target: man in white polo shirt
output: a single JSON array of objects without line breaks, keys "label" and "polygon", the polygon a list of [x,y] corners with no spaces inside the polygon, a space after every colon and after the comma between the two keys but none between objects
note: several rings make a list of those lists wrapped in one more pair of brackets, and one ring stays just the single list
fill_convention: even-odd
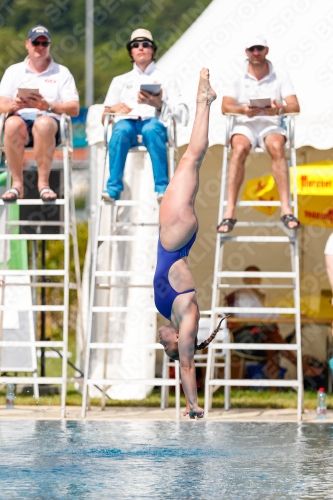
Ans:
[{"label": "man in white polo shirt", "polygon": [[[149,30],[143,29],[137,29],[132,33],[131,38],[127,44],[127,48],[133,63],[133,70],[113,79],[104,102],[106,112],[127,115],[118,118],[113,128],[109,146],[110,176],[107,182],[106,189],[102,194],[103,198],[108,201],[118,200],[123,190],[123,175],[127,154],[130,148],[141,144],[146,147],[151,157],[157,201],[161,200],[168,184],[167,148],[167,129],[160,119],[164,106],[170,106],[171,101],[179,98],[179,91],[173,79],[167,79],[165,75],[158,70],[154,61],[157,47]],[[152,93],[140,89],[141,84],[159,84],[160,90]]]},{"label": "man in white polo shirt", "polygon": [[56,199],[56,193],[49,188],[49,178],[55,146],[60,142],[59,120],[62,112],[74,117],[79,114],[79,99],[73,77],[67,68],[54,62],[50,54],[50,33],[46,27],[39,25],[30,28],[25,45],[29,54],[23,62],[10,66],[3,75],[0,86],[0,113],[9,113],[5,123],[5,137],[4,141],[6,157],[12,174],[12,188],[2,195],[2,199],[7,202],[14,202],[18,198],[23,198],[23,170],[24,146],[34,146],[35,157],[38,167],[38,188],[41,199],[45,201]]},{"label": "man in white polo shirt", "polygon": [[[236,113],[242,115],[236,117],[231,139],[232,153],[229,168],[227,190],[227,204],[223,219],[216,230],[222,233],[231,232],[237,220],[235,218],[235,209],[238,193],[244,178],[245,161],[250,151],[258,145],[269,153],[272,159],[272,171],[279,194],[281,205],[281,220],[288,229],[297,229],[301,223],[293,216],[289,200],[288,178],[289,174],[284,149],[286,138],[286,130],[280,126],[281,114],[293,112],[299,112],[300,108],[293,86],[287,74],[275,71],[270,61],[266,59],[269,50],[264,35],[255,35],[248,41],[246,51],[247,58],[243,75],[234,81],[225,89],[222,104],[222,113]],[[267,108],[250,107],[250,101],[254,98],[271,98],[271,106]]]}]

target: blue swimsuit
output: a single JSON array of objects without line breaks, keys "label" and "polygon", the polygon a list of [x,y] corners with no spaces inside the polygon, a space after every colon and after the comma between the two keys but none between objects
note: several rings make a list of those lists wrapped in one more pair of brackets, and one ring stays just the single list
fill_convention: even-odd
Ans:
[{"label": "blue swimsuit", "polygon": [[173,264],[182,258],[188,256],[190,250],[196,238],[196,231],[191,239],[181,248],[175,251],[168,251],[164,249],[159,238],[158,243],[158,249],[157,264],[154,279],[154,294],[156,307],[161,314],[169,320],[171,319],[171,312],[173,303],[177,296],[187,293],[195,291],[195,289],[190,289],[182,292],[178,292],[171,287],[168,277],[169,271]]}]

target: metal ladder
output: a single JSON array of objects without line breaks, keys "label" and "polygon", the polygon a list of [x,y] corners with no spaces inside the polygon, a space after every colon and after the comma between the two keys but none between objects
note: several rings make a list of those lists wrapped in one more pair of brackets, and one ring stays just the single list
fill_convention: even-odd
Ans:
[{"label": "metal ladder", "polygon": [[[35,314],[39,312],[60,312],[63,316],[63,333],[61,341],[52,341],[48,340],[42,341],[4,341],[0,335],[0,351],[6,347],[25,347],[33,349],[39,348],[43,349],[50,348],[57,351],[62,360],[62,372],[61,377],[40,377],[35,373],[31,376],[1,376],[0,381],[5,383],[22,384],[48,384],[61,385],[61,417],[65,419],[66,411],[66,398],[67,382],[80,380],[76,378],[67,379],[68,326],[69,316],[69,289],[76,289],[78,296],[78,314],[81,315],[80,272],[74,199],[72,183],[72,160],[73,150],[72,129],[71,118],[63,113],[60,120],[61,146],[63,161],[64,189],[64,198],[49,202],[39,199],[18,199],[15,204],[21,206],[34,206],[55,205],[63,207],[64,221],[50,221],[12,220],[7,223],[5,234],[0,234],[0,239],[4,241],[23,240],[32,241],[33,245],[32,258],[32,269],[24,270],[10,270],[6,268],[6,259],[4,259],[4,267],[0,272],[4,277],[3,292],[7,286],[6,277],[23,276],[28,277],[29,283],[20,286],[29,286],[32,291],[32,297],[36,299],[36,288],[63,288],[63,304],[59,305],[47,304],[36,304],[35,299],[30,307],[23,303],[18,303],[14,311],[27,311]],[[63,241],[64,263],[63,269],[37,269],[37,241]],[[15,227],[36,226],[36,234],[14,234],[9,231]],[[76,283],[70,283],[70,238],[72,238]],[[62,226],[62,234],[41,234],[38,229],[45,226]],[[0,118],[0,152],[3,158],[4,148],[2,140],[6,115],[2,114]],[[7,172],[7,187],[10,187],[10,172],[7,168],[2,170]],[[0,199],[0,205],[4,205],[8,216],[9,204]],[[2,318],[5,308],[4,304],[0,304],[0,310]],[[38,278],[42,279],[46,278],[45,282],[37,282]],[[58,349],[63,350],[60,354]],[[0,331],[2,335],[2,324]],[[50,281],[55,278],[55,282]]]},{"label": "metal ladder", "polygon": [[[156,234],[148,237],[144,235],[140,238],[150,245],[156,246],[158,235],[158,222],[144,222],[144,211],[158,206],[156,201],[122,200],[109,203],[99,199],[94,219],[91,224],[93,237],[91,244],[90,285],[89,307],[87,325],[86,345],[82,410],[82,417],[86,416],[87,402],[90,407],[88,391],[89,385],[102,386],[102,411],[105,407],[106,391],[110,386],[120,384],[134,384],[149,386],[162,386],[161,408],[165,408],[165,387],[174,386],[176,395],[176,418],[179,418],[180,404],[180,387],[179,362],[175,361],[175,380],[168,377],[167,357],[165,353],[163,358],[162,377],[149,379],[107,378],[107,351],[128,349],[137,350],[163,350],[163,346],[157,342],[143,343],[115,342],[109,341],[108,324],[105,329],[104,342],[92,342],[94,315],[100,314],[121,313],[132,314],[137,312],[150,314],[158,312],[152,302],[150,306],[142,308],[139,303],[136,307],[120,306],[110,306],[111,295],[116,293],[117,288],[152,288],[152,284],[154,271],[148,272],[138,272],[131,270],[122,270],[117,267],[114,257],[115,253],[115,246],[120,242],[136,243],[140,237],[136,235],[125,235],[117,234],[117,229],[124,227],[143,227],[156,226]],[[170,115],[168,124],[169,176],[173,175],[177,161],[177,152],[175,119]],[[107,169],[108,145],[110,134],[110,127],[113,123],[116,114],[107,114],[104,123],[104,159],[103,172],[101,176],[100,193],[105,185],[105,177]],[[90,374],[91,351],[97,349],[104,350],[102,377],[93,378]],[[103,242],[110,242],[112,247],[109,251],[110,259],[106,269],[97,270],[99,245]],[[124,222],[117,219],[118,210],[126,207],[136,208],[142,211],[143,218]],[[101,219],[103,207],[107,207],[111,212],[111,223],[110,232],[107,236],[101,234]],[[96,306],[96,289],[106,290],[108,306]],[[147,151],[143,145],[130,149],[129,154],[142,153]],[[126,284],[117,284],[117,278],[127,278],[130,282]],[[97,283],[97,279],[105,278],[103,283]],[[137,282],[138,277],[143,282]]]},{"label": "metal ladder", "polygon": [[[232,236],[217,233],[215,253],[211,312],[212,330],[216,327],[218,316],[235,313],[245,313],[249,315],[272,314],[288,314],[294,316],[296,336],[296,344],[259,344],[222,342],[216,341],[209,344],[205,386],[205,416],[207,416],[212,404],[213,389],[224,386],[225,396],[225,410],[230,409],[230,386],[239,386],[292,387],[297,388],[298,393],[297,414],[298,420],[301,420],[303,408],[303,378],[301,344],[300,291],[298,237],[297,230],[287,230],[281,222],[237,222],[237,228],[280,228],[286,234],[282,236],[271,235],[267,236],[256,235]],[[260,350],[285,350],[296,351],[297,357],[297,380],[282,380],[278,379],[260,380],[230,379],[231,355],[231,349],[252,349]],[[233,271],[224,270],[225,266],[223,261],[224,245],[230,242],[245,243],[271,243],[276,246],[280,243],[290,243],[291,271],[281,272],[271,271],[267,272]],[[222,282],[225,280],[232,280],[245,277],[267,278],[271,280],[278,280],[278,283],[262,283],[259,288],[268,288],[293,289],[294,307],[251,307],[245,308],[221,306],[221,289],[239,288],[240,284]],[[284,117],[287,132],[286,155],[288,163],[288,168],[292,165],[293,173],[293,185],[294,195],[291,204],[295,217],[298,213],[297,197],[296,154],[294,142],[294,114],[289,114]],[[231,153],[231,132],[235,115],[229,114],[227,118],[226,137],[223,154],[221,187],[218,222],[222,220],[223,212],[226,205],[228,166]],[[215,373],[215,362],[216,350],[226,349],[224,378],[216,378]],[[249,207],[262,206],[280,206],[280,201],[239,201],[236,206]],[[225,321],[223,327],[225,331],[224,338],[230,338]],[[256,148],[255,152],[262,153],[262,149]],[[247,286],[242,284],[242,289]],[[289,283],[284,282],[289,279]]]}]

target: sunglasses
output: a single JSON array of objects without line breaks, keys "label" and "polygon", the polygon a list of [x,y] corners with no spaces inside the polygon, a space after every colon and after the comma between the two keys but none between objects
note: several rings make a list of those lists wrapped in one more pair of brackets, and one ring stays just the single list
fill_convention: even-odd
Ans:
[{"label": "sunglasses", "polygon": [[255,50],[259,51],[263,51],[265,48],[265,47],[260,45],[256,45],[254,46],[253,46],[247,49],[248,51],[253,52]]},{"label": "sunglasses", "polygon": [[38,47],[36,46],[42,45],[43,47],[47,47],[51,44],[50,43],[49,41],[39,41],[35,40],[31,42],[33,46]]},{"label": "sunglasses", "polygon": [[139,48],[140,44],[143,48],[153,47],[153,46],[152,42],[148,41],[143,41],[145,42],[132,42],[130,45],[131,48]]}]

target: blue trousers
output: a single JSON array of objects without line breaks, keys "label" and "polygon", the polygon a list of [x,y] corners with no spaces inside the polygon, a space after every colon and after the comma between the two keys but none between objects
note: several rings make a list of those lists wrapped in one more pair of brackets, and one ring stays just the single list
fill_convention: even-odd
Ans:
[{"label": "blue trousers", "polygon": [[[168,184],[168,171],[167,150],[166,146],[167,138],[167,134],[166,127],[154,117],[146,120],[138,120],[124,119],[119,121],[114,125],[112,134],[109,145],[110,176],[107,182],[106,189],[112,198],[119,199],[120,195],[123,190],[123,173],[128,152],[130,148],[140,145],[144,145],[147,149],[151,157],[155,187],[156,193],[164,193]],[[137,139],[137,135],[142,135],[142,144],[138,144]]]}]

